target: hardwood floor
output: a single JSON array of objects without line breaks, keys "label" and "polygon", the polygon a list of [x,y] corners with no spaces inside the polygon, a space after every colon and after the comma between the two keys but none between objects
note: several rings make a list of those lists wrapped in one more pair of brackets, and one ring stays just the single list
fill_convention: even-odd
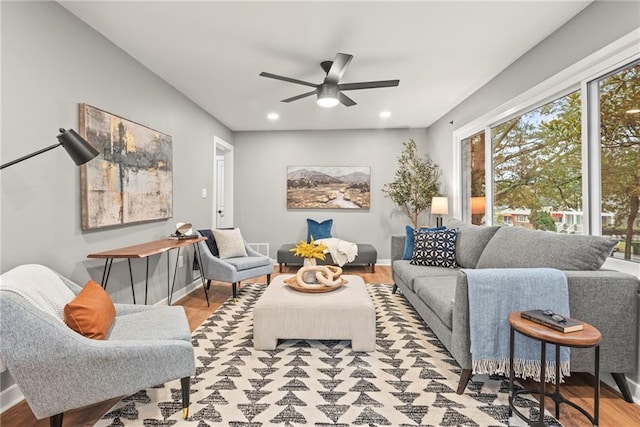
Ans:
[{"label": "hardwood floor", "polygon": [[[625,402],[619,393],[602,383],[600,402],[600,426],[640,426],[640,406]],[[231,284],[213,282],[209,292],[210,307],[207,307],[203,290],[200,288],[175,303],[185,308],[191,330],[196,328],[218,307],[231,295]],[[573,374],[561,388],[563,395],[592,413],[593,409],[592,398],[592,376],[588,374]],[[26,403],[23,401],[0,415],[0,427],[49,427],[49,420],[36,420]],[[67,412],[64,416],[64,426],[82,427],[91,426],[119,399],[112,400]],[[358,274],[367,283],[392,283],[390,266],[376,266],[375,272],[371,273],[369,268],[361,267],[352,267],[344,270],[346,274]],[[577,411],[566,405],[561,405],[560,419],[563,425],[569,427],[579,427],[588,425],[586,419]],[[284,267],[283,275],[295,272],[298,267]],[[546,407],[553,413],[553,402],[546,398]],[[245,282],[252,282],[265,283],[267,278],[263,277]],[[527,381],[524,387],[537,388],[537,383]],[[276,266],[273,277],[278,275]]]}]

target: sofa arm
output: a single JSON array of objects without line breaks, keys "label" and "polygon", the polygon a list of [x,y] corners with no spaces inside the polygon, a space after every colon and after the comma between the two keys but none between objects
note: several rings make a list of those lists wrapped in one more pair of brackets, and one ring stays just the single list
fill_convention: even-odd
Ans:
[{"label": "sofa arm", "polygon": [[396,260],[402,259],[404,253],[404,249],[406,236],[404,235],[391,235],[391,263]]},{"label": "sofa arm", "polygon": [[[601,333],[603,337],[600,356],[602,372],[626,373],[635,372],[638,358],[637,330],[638,326],[637,304],[639,280],[636,276],[609,270],[599,270],[597,271],[564,271],[568,280],[570,311],[572,317],[586,322],[597,328]],[[593,352],[582,350],[574,350],[571,356],[571,369],[577,371],[593,371]]]},{"label": "sofa arm", "polygon": [[471,369],[472,365],[470,350],[469,304],[467,275],[462,271],[459,271],[457,277],[453,311],[452,326],[452,339],[450,352],[456,361],[458,362],[462,369]]},{"label": "sofa arm", "polygon": [[208,279],[233,282],[235,277],[237,274],[237,270],[230,264],[211,254],[210,250],[204,241],[196,243],[199,244],[202,263],[201,270],[204,278]]},{"label": "sofa arm", "polygon": [[[600,362],[602,372],[625,373],[635,372],[638,358],[637,327],[637,304],[639,279],[632,275],[606,270],[596,271],[563,271],[568,280],[569,301],[571,317],[588,323],[599,329],[603,337],[600,349]],[[471,369],[470,341],[467,276],[461,270],[458,274],[453,312],[451,353],[463,369]],[[592,351],[581,349],[571,349],[571,370],[575,372],[592,372],[594,364]]]}]

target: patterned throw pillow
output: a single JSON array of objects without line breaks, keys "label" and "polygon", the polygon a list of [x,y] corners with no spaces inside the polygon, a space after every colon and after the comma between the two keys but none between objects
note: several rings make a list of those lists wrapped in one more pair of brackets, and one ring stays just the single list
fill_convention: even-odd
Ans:
[{"label": "patterned throw pillow", "polygon": [[413,256],[410,263],[414,265],[446,267],[451,268],[457,267],[455,256],[455,248],[457,229],[446,229],[448,230],[423,232],[416,230],[414,238],[414,249]]},{"label": "patterned throw pillow", "polygon": [[[408,224],[405,229],[406,233],[405,242],[402,259],[405,260],[411,260],[413,255],[414,245],[414,237],[415,231],[413,227]],[[444,227],[430,227],[432,228],[422,227],[418,230],[425,231],[439,231],[447,229],[443,226]]]}]

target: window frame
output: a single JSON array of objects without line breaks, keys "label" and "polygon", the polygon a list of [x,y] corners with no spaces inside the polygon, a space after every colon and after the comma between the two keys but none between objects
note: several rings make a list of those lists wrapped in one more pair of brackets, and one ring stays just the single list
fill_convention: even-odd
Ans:
[{"label": "window frame", "polygon": [[[462,157],[462,141],[484,131],[485,135],[485,174],[486,212],[493,212],[493,181],[492,140],[491,127],[532,110],[577,90],[580,90],[581,104],[582,171],[583,215],[583,234],[601,235],[601,222],[600,139],[599,97],[597,81],[605,76],[634,62],[640,60],[640,28],[633,31],[510,100],[457,129],[453,133],[453,156],[452,215],[467,221],[471,218],[463,218],[462,187],[464,183]],[[640,263],[610,258],[605,265],[618,270],[640,275]],[[492,215],[486,215],[486,225],[493,225]]]}]

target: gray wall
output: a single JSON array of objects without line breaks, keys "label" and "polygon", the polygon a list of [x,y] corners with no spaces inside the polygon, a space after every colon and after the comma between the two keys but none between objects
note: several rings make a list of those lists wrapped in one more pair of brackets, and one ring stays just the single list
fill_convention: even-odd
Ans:
[{"label": "gray wall", "polygon": [[[236,132],[234,149],[235,225],[241,228],[243,236],[250,242],[270,243],[270,256],[275,258],[277,249],[284,243],[294,243],[306,238],[307,228],[306,219],[311,218],[320,221],[333,218],[333,236],[352,242],[369,243],[376,247],[379,259],[390,259],[390,235],[404,232],[405,225],[410,223],[407,217],[380,191],[383,185],[393,180],[403,142],[412,137],[420,147],[425,145],[425,129],[393,129],[386,130],[304,131],[276,132]],[[371,207],[369,211],[338,209],[316,210],[286,209],[286,167],[297,166],[371,166]],[[429,217],[423,214],[421,223],[428,223]]]},{"label": "gray wall", "polygon": [[[593,3],[574,18],[511,65],[495,78],[456,107],[427,129],[427,140],[426,148],[432,155],[434,160],[444,166],[443,181],[452,188],[453,178],[450,172],[452,163],[453,137],[454,130],[461,127],[522,93],[632,31],[640,27],[640,2],[598,2]],[[640,371],[627,377],[632,381],[631,392],[635,394],[636,401],[640,401]],[[612,380],[607,376],[607,383],[613,384]],[[449,124],[452,119],[455,125]]]},{"label": "gray wall", "polygon": [[[84,232],[80,228],[80,183],[79,170],[63,149],[59,148],[5,169],[1,172],[1,272],[20,264],[41,262],[82,285],[90,278],[101,281],[103,261],[86,259],[87,254],[162,238],[173,231],[176,221],[209,224],[212,216],[211,198],[200,198],[200,189],[204,187],[212,195],[214,144],[214,134],[232,143],[233,137],[229,130],[143,66],[55,2],[1,2],[2,8],[2,161],[6,162],[54,143],[60,127],[78,129],[78,103],[86,103],[173,136],[173,155],[174,215],[172,219]],[[131,302],[131,293],[126,260],[114,263],[107,291],[116,302]],[[149,304],[166,298],[167,256],[151,258]],[[141,300],[144,289],[144,261],[133,260],[137,301]],[[190,269],[185,267],[179,270],[176,290],[191,282]]]}]

